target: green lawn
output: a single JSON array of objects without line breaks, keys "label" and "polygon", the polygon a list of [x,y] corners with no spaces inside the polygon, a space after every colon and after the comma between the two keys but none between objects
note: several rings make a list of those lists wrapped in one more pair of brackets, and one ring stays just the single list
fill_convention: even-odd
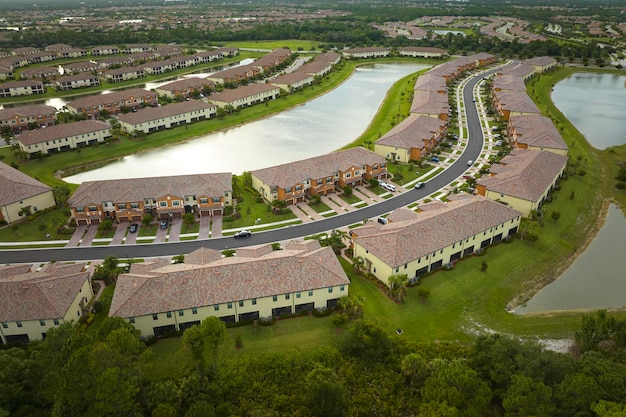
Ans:
[{"label": "green lawn", "polygon": [[343,201],[351,205],[352,204],[357,203],[362,201],[358,196],[353,193],[354,194],[349,195],[341,194],[340,197]]},{"label": "green lawn", "polygon": [[197,233],[199,232],[200,226],[199,222],[194,222],[194,223],[190,225],[185,223],[182,224],[180,233],[182,234]]},{"label": "green lawn", "polygon": [[309,205],[309,207],[317,213],[323,213],[328,211],[332,211],[332,210],[328,205],[323,202],[318,203],[320,204],[313,205]]},{"label": "green lawn", "polygon": [[149,226],[141,225],[138,231],[138,237],[156,236],[159,226],[158,224],[150,224]]},{"label": "green lawn", "polygon": [[[103,304],[103,308],[99,313],[95,313],[95,317],[94,320],[88,328],[88,331],[94,331],[98,329],[101,324],[108,315],[111,303],[115,288],[115,283],[104,288],[101,294],[99,299]],[[99,282],[103,285],[102,281]]]},{"label": "green lawn", "polygon": [[[69,214],[67,212],[67,208],[57,208],[50,212],[44,214],[31,221],[27,220],[2,227],[0,230],[0,241],[5,242],[14,242],[56,240],[69,240],[73,234],[62,234],[57,232],[57,228],[61,225],[65,224],[69,218]],[[50,234],[49,238],[45,237],[46,233]]]}]

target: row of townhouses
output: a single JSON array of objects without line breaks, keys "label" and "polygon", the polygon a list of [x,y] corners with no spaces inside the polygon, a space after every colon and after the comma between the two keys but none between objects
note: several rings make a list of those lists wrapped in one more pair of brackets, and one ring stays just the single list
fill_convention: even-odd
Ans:
[{"label": "row of townhouses", "polygon": [[0,161],[0,225],[4,225],[16,222],[25,218],[29,215],[54,206],[55,200],[53,195],[52,188],[42,183],[14,168]]}]

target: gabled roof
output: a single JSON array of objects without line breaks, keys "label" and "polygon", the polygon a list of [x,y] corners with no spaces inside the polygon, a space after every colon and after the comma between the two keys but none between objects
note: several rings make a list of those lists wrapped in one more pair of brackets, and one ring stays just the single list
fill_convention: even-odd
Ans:
[{"label": "gabled roof", "polygon": [[498,91],[493,93],[499,102],[502,109],[512,112],[541,114],[542,113],[525,91],[509,90]]},{"label": "gabled roof", "polygon": [[0,161],[0,206],[5,206],[52,190],[50,187],[40,182]]},{"label": "gabled roof", "polygon": [[361,147],[357,147],[303,160],[288,163],[258,170],[251,171],[251,174],[270,186],[277,186],[283,188],[287,188],[300,183],[308,179],[320,179],[335,175],[336,173],[345,171],[354,166],[371,165],[377,164],[385,162],[385,158]]},{"label": "gabled roof", "polygon": [[15,116],[20,117],[20,116],[27,117],[42,115],[52,115],[56,114],[57,110],[54,106],[40,105],[24,105],[26,106],[11,107],[0,109],[0,120],[6,120]]},{"label": "gabled roof", "polygon": [[105,122],[97,120],[83,120],[77,122],[65,123],[39,129],[24,131],[17,138],[19,142],[26,146],[54,140],[66,138],[74,136],[106,130],[111,128],[109,124]]},{"label": "gabled roof", "polygon": [[447,114],[449,109],[448,99],[446,94],[441,94],[432,90],[426,91],[415,91],[410,111],[411,113],[428,114]]},{"label": "gabled roof", "polygon": [[[468,194],[459,194],[446,203],[440,202],[434,202],[424,206],[425,211],[414,214],[413,219],[405,210],[398,220],[394,220],[385,225],[372,222],[352,230],[355,234],[354,241],[392,268],[400,266],[437,251],[510,220],[517,218],[521,213],[508,207],[481,196],[472,196]],[[394,216],[393,212],[390,217]]]},{"label": "gabled roof", "polygon": [[517,136],[517,142],[523,144],[534,147],[554,149],[567,150],[568,148],[561,135],[550,118],[540,115],[514,115],[510,117],[510,124],[514,129]]},{"label": "gabled roof", "polygon": [[[185,263],[166,266],[152,270],[142,274],[122,274],[118,278],[109,316],[132,317],[156,313],[179,310],[284,294],[325,288],[340,285],[348,285],[349,281],[331,248],[318,246],[314,249],[287,249],[279,251],[270,251],[255,257],[239,256],[224,258],[200,265],[187,263],[191,258],[185,258]],[[254,255],[248,250],[247,255]]]},{"label": "gabled roof", "polygon": [[[83,263],[69,269],[55,267],[47,269],[41,272],[32,272],[12,267],[0,267],[0,310],[0,321],[9,321],[63,318],[83,285],[88,278],[88,272],[83,272]],[[10,270],[5,275],[2,271],[6,269]]]},{"label": "gabled roof", "polygon": [[275,92],[279,92],[280,88],[269,84],[261,83],[255,83],[240,87],[233,89],[226,89],[221,92],[212,94],[208,98],[208,100],[214,102],[231,102],[237,100],[243,99],[260,94]]},{"label": "gabled roof", "polygon": [[515,197],[528,201],[537,202],[551,185],[555,179],[564,168],[568,160],[567,156],[562,155],[547,151],[522,149],[513,151],[499,162],[501,163],[492,166],[490,173],[496,175],[482,176],[476,184],[485,186],[487,190]]},{"label": "gabled roof", "polygon": [[213,104],[209,104],[196,100],[189,100],[165,105],[160,107],[147,107],[134,112],[119,115],[118,118],[120,122],[128,123],[134,125],[147,122],[185,114],[196,111],[202,111],[208,109],[214,109],[217,107]]},{"label": "gabled roof", "polygon": [[232,173],[218,173],[216,174],[203,174],[141,178],[95,181],[86,181],[81,184],[68,201],[71,207],[81,207],[91,204],[100,204],[107,201],[117,203],[142,201],[146,198],[157,198],[167,195],[171,195],[183,197],[187,195],[214,197],[223,196],[232,189]]},{"label": "gabled roof", "polygon": [[397,147],[405,149],[416,148],[421,150],[424,146],[424,142],[433,139],[436,133],[446,126],[446,122],[437,118],[420,115],[412,114],[397,125],[375,142],[377,144]]}]

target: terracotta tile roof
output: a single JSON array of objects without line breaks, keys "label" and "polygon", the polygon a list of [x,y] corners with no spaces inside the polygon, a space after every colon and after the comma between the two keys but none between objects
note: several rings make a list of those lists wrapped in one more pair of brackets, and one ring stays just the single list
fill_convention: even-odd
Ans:
[{"label": "terracotta tile roof", "polygon": [[354,241],[393,268],[410,262],[503,223],[517,217],[522,214],[510,208],[481,196],[472,196],[468,195],[458,199],[453,198],[447,204],[439,202],[432,206],[435,208],[416,214],[415,218],[403,221],[392,221],[384,226],[373,222],[352,230],[357,236]]},{"label": "terracotta tile roof", "polygon": [[144,89],[135,88],[133,89],[123,90],[111,93],[85,97],[74,100],[66,104],[76,109],[84,108],[88,108],[102,104],[109,103],[117,103],[133,97],[144,97],[148,96],[156,98],[158,94]]},{"label": "terracotta tile roof", "polygon": [[534,147],[567,150],[568,148],[561,135],[550,118],[540,115],[512,115],[510,118],[510,125],[514,128],[518,143],[525,144]]},{"label": "terracotta tile roof", "polygon": [[118,278],[109,316],[132,317],[155,313],[179,310],[284,294],[349,284],[349,281],[330,246],[313,250],[288,250],[274,251],[256,258],[235,256],[218,260],[204,265],[176,264],[155,269],[145,274],[122,274]]},{"label": "terracotta tile roof", "polygon": [[568,157],[547,151],[518,149],[513,151],[501,160],[500,164],[493,165],[490,172],[494,176],[484,176],[479,179],[477,184],[485,186],[489,191],[497,192],[529,201],[537,202],[566,165]]},{"label": "terracotta tile roof", "polygon": [[41,115],[52,115],[56,114],[57,110],[54,106],[40,105],[24,105],[26,106],[12,107],[0,109],[0,120],[6,120],[12,118],[16,116],[21,117],[29,117]]},{"label": "terracotta tile roof", "polygon": [[411,114],[399,124],[395,126],[388,132],[375,142],[377,144],[397,147],[405,149],[409,149],[413,148],[420,149],[424,148],[424,142],[433,139],[441,129],[448,125],[445,121],[435,118],[421,115]]},{"label": "terracotta tile roof", "polygon": [[356,48],[345,49],[341,52],[351,54],[363,53],[384,52],[389,52],[391,51],[387,48],[379,47],[360,47]]},{"label": "terracotta tile roof", "polygon": [[58,84],[64,82],[80,81],[87,80],[98,80],[99,78],[100,77],[90,74],[77,74],[75,75],[68,75],[60,76],[55,80],[55,84]]},{"label": "terracotta tile roof", "polygon": [[81,184],[68,201],[71,207],[80,207],[90,204],[99,204],[106,201],[119,202],[137,202],[142,201],[146,198],[158,198],[166,195],[170,195],[183,197],[187,195],[214,197],[224,196],[225,192],[230,192],[232,188],[232,173],[217,173],[215,174],[204,174],[172,176],[95,181],[86,181]]},{"label": "terracotta tile roof", "polygon": [[250,66],[259,67],[262,69],[264,67],[270,67],[279,64],[291,55],[291,50],[284,48],[278,48],[251,63]]},{"label": "terracotta tile roof", "polygon": [[[32,272],[15,269],[0,279],[0,316],[0,321],[9,321],[63,318],[88,276],[88,272],[82,272],[84,265],[79,263],[80,271],[76,272],[75,267],[69,270],[59,269],[54,269],[50,271]],[[0,266],[0,271],[5,268]]]},{"label": "terracotta tile roof", "polygon": [[0,161],[0,206],[5,206],[12,203],[50,191],[50,187]]},{"label": "terracotta tile roof", "polygon": [[404,51],[411,52],[421,52],[430,53],[443,54],[447,54],[447,51],[443,49],[434,47],[429,47],[409,46],[405,46],[403,47],[399,47],[398,50],[400,52]]},{"label": "terracotta tile roof", "polygon": [[217,106],[213,104],[208,104],[198,100],[189,100],[165,105],[160,107],[146,107],[137,111],[119,115],[118,118],[120,122],[128,123],[134,125],[147,122],[184,114],[194,111],[198,111],[208,109],[216,109]]},{"label": "terracotta tile roof", "polygon": [[539,66],[544,67],[550,65],[555,65],[557,61],[553,58],[548,56],[543,56],[539,57],[536,57],[524,60],[523,62],[528,65]]},{"label": "terracotta tile roof", "polygon": [[[297,71],[279,76],[270,80],[269,83],[273,85],[286,84],[288,85],[309,79],[313,78],[311,74],[306,71],[299,70]],[[329,64],[323,63],[318,63],[322,66],[326,66]]]},{"label": "terracotta tile roof", "polygon": [[510,74],[500,74],[493,77],[492,89],[509,90],[526,91],[526,86],[524,80],[521,76]]},{"label": "terracotta tile roof", "polygon": [[322,53],[315,57],[314,61],[334,63],[341,59],[341,54],[331,51],[330,52]]},{"label": "terracotta tile roof", "polygon": [[156,90],[169,91],[173,91],[180,90],[192,87],[197,88],[202,88],[208,85],[212,87],[216,84],[215,83],[205,78],[197,77],[190,77],[186,78],[159,86]]},{"label": "terracotta tile roof", "polygon": [[499,102],[502,109],[512,112],[523,113],[534,113],[538,114],[542,113],[525,91],[507,90],[496,92],[493,93]]},{"label": "terracotta tile roof", "polygon": [[411,113],[428,114],[448,114],[449,106],[447,95],[438,93],[435,91],[429,90],[427,91],[415,91],[410,111]]},{"label": "terracotta tile roof", "polygon": [[110,129],[110,125],[108,123],[96,120],[84,120],[76,122],[60,124],[44,128],[22,132],[17,138],[19,142],[26,146],[54,140],[66,138],[78,135],[101,131]]},{"label": "terracotta tile roof", "polygon": [[385,158],[361,147],[357,147],[303,160],[288,163],[258,170],[250,171],[253,175],[268,185],[286,188],[302,182],[308,179],[319,179],[328,177],[336,174],[337,172],[346,170],[353,166],[371,165],[385,163]]},{"label": "terracotta tile roof", "polygon": [[18,81],[11,81],[1,84],[0,85],[0,89],[18,88],[27,87],[38,87],[43,86],[42,82],[34,80],[20,80]]},{"label": "terracotta tile roof", "polygon": [[104,72],[107,74],[114,76],[115,75],[121,75],[125,74],[138,73],[140,74],[145,72],[143,68],[137,67],[122,67],[120,68],[111,69]]},{"label": "terracotta tile roof", "polygon": [[533,66],[522,63],[518,63],[518,64],[511,67],[507,67],[499,74],[503,74],[515,75],[520,76],[525,78],[535,73],[535,70]]},{"label": "terracotta tile roof", "polygon": [[[213,262],[222,258],[221,252],[216,250],[202,247],[185,256],[185,263],[189,264],[198,265],[204,265]],[[238,254],[241,249],[237,249]]]},{"label": "terracotta tile roof", "polygon": [[444,77],[436,74],[429,72],[419,76],[418,77],[415,83],[414,90],[419,91],[446,91],[447,89],[446,81]]},{"label": "terracotta tile roof", "polygon": [[278,93],[281,89],[275,86],[263,83],[253,83],[248,85],[239,87],[234,89],[226,89],[221,92],[212,94],[208,98],[209,101],[218,102],[223,102],[227,103],[242,99],[259,94],[274,92]]}]

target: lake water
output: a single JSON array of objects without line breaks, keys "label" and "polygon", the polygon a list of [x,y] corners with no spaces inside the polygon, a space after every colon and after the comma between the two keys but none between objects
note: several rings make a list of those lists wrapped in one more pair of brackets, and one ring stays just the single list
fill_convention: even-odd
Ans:
[{"label": "lake water", "polygon": [[407,75],[429,67],[424,64],[376,64],[365,67],[359,67],[351,77],[337,88],[310,102],[273,116],[221,132],[214,133],[182,143],[129,156],[101,168],[68,177],[64,180],[73,183],[95,180],[206,173],[231,172],[235,174],[320,155],[336,150],[358,138],[366,129],[382,103],[390,87],[399,79]]},{"label": "lake water", "polygon": [[626,75],[622,76],[607,74],[585,73],[577,73],[556,84],[552,93],[552,98],[555,104],[587,139],[591,145],[599,149],[605,149],[609,147],[626,143],[626,97]]},{"label": "lake water", "polygon": [[542,289],[524,306],[515,308],[515,314],[524,314],[549,311],[612,308],[626,308],[626,259],[623,240],[626,235],[626,219],[618,206],[610,205],[605,223],[594,239],[583,253],[579,255],[566,271],[556,280]]},{"label": "lake water", "polygon": [[461,35],[465,36],[465,34],[463,31],[453,30],[432,30],[435,34],[442,35],[446,35],[449,33],[451,33],[453,35],[457,35],[461,34]]}]

